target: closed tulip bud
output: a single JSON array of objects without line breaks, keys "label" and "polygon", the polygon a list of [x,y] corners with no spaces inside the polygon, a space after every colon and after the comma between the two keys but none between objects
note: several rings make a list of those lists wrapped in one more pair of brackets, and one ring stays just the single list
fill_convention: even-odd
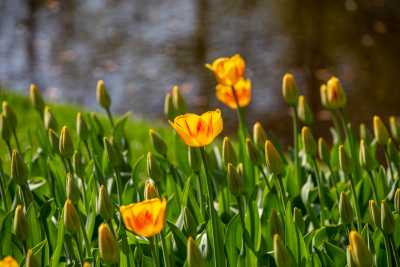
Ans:
[{"label": "closed tulip bud", "polygon": [[33,107],[42,115],[43,113],[45,104],[43,99],[36,85],[32,84],[30,86],[30,99]]},{"label": "closed tulip bud", "polygon": [[236,168],[237,174],[238,172],[239,177],[243,177],[244,173],[244,170],[243,163],[239,163]]},{"label": "closed tulip bud", "polygon": [[122,165],[123,161],[123,157],[122,156],[117,149],[113,142],[113,140],[105,137],[104,139],[103,137],[103,143],[105,151],[109,161],[114,168],[118,168]]},{"label": "closed tulip bud", "polygon": [[98,233],[98,242],[100,258],[105,262],[111,264],[115,264],[119,262],[119,249],[118,244],[113,235],[110,229],[107,224],[103,223],[99,226]]},{"label": "closed tulip bud", "polygon": [[28,174],[28,170],[26,164],[20,154],[15,150],[12,151],[11,164],[11,177],[17,184],[21,186],[26,184],[27,182]]},{"label": "closed tulip bud", "polygon": [[375,116],[373,118],[373,126],[375,138],[378,143],[382,145],[386,145],[388,141],[389,137],[389,135],[388,131],[386,127],[380,118],[381,117]]},{"label": "closed tulip bud", "polygon": [[299,208],[295,207],[293,211],[293,219],[295,224],[298,228],[301,233],[304,233],[305,229],[305,223],[301,210]]},{"label": "closed tulip bud", "polygon": [[32,249],[29,249],[26,256],[25,262],[25,266],[28,267],[38,267],[40,266],[34,254],[33,253]]},{"label": "closed tulip bud", "polygon": [[149,132],[150,139],[154,150],[165,157],[167,156],[167,146],[163,138],[156,132],[152,129],[150,129]]},{"label": "closed tulip bud", "polygon": [[352,172],[352,164],[351,160],[347,154],[343,145],[340,145],[339,148],[339,164],[340,170],[342,170],[344,174],[348,175],[349,174]]},{"label": "closed tulip bud", "polygon": [[376,227],[380,227],[380,219],[381,213],[380,209],[377,205],[375,201],[376,200],[369,200],[368,210],[369,220],[371,224],[372,225]]},{"label": "closed tulip bud", "polygon": [[199,172],[201,169],[201,156],[197,148],[192,147],[188,146],[188,161],[189,165],[194,172]]},{"label": "closed tulip bud", "polygon": [[67,177],[66,188],[67,198],[71,200],[72,200],[73,203],[77,203],[79,200],[80,196],[80,192],[75,180],[73,176],[69,173],[68,172]]},{"label": "closed tulip bud", "polygon": [[311,110],[308,104],[303,95],[302,95],[298,97],[297,113],[298,117],[303,123],[307,125],[311,125],[313,122],[313,115]]},{"label": "closed tulip bud", "polygon": [[205,267],[207,266],[206,262],[201,253],[195,242],[192,237],[189,237],[187,243],[187,262],[189,267]]},{"label": "closed tulip bud", "polygon": [[301,135],[303,146],[304,149],[307,155],[309,155],[313,157],[315,156],[317,151],[317,147],[316,142],[311,132],[310,128],[305,126],[305,127],[302,128]]},{"label": "closed tulip bud", "polygon": [[253,140],[255,145],[259,147],[262,147],[265,143],[266,139],[267,141],[267,136],[265,131],[260,122],[256,122],[253,127]]},{"label": "closed tulip bud", "polygon": [[64,206],[64,226],[66,230],[73,234],[77,234],[79,232],[80,226],[80,221],[79,216],[71,200],[67,199]]},{"label": "closed tulip bud", "polygon": [[360,140],[361,139],[366,140],[364,141],[368,144],[371,143],[371,142],[373,138],[371,133],[368,129],[366,125],[363,123],[361,123],[359,129]]},{"label": "closed tulip bud", "polygon": [[9,105],[7,101],[3,101],[2,106],[3,114],[8,121],[10,128],[11,126],[12,131],[16,131],[15,130],[17,126],[17,118],[15,113],[11,107]]},{"label": "closed tulip bud", "polygon": [[395,223],[393,215],[391,210],[389,206],[384,199],[381,203],[381,226],[383,230],[386,234],[393,234],[395,227]]},{"label": "closed tulip bud", "polygon": [[320,87],[320,91],[321,105],[324,107],[329,109],[330,107],[328,103],[328,92],[326,84],[322,84]]},{"label": "closed tulip bud", "polygon": [[83,267],[91,267],[91,264],[89,262],[85,261],[83,264]]},{"label": "closed tulip bud", "polygon": [[44,120],[44,126],[46,130],[53,129],[53,130],[57,130],[58,126],[58,124],[54,116],[50,107],[49,106],[45,106],[44,113],[43,122]]},{"label": "closed tulip bud", "polygon": [[97,84],[96,93],[97,101],[99,105],[103,108],[107,110],[110,108],[111,104],[111,99],[107,91],[105,84],[103,80],[99,80]]},{"label": "closed tulip bud", "polygon": [[222,150],[222,156],[225,167],[228,163],[236,164],[237,162],[237,157],[234,149],[229,137],[224,137],[223,141]]},{"label": "closed tulip bud", "polygon": [[283,243],[279,234],[275,234],[273,237],[273,246],[274,254],[273,254],[277,267],[294,267],[295,265],[292,256],[287,249]]},{"label": "closed tulip bud", "polygon": [[74,152],[74,149],[72,139],[69,130],[66,126],[63,126],[63,127],[60,134],[59,143],[59,151],[60,153],[63,157],[68,159],[71,158]]},{"label": "closed tulip bud", "polygon": [[346,193],[345,192],[341,192],[340,196],[339,205],[339,213],[341,220],[343,224],[348,224],[352,223],[353,219],[353,210],[350,202]]},{"label": "closed tulip bud", "polygon": [[396,193],[395,191],[394,202],[394,207],[397,212],[400,213],[400,188],[397,188]]},{"label": "closed tulip bud", "polygon": [[330,160],[330,155],[328,146],[325,140],[321,137],[318,140],[318,153],[320,160],[321,160],[327,164],[329,164]]},{"label": "closed tulip bud", "polygon": [[113,216],[113,207],[106,188],[104,185],[101,185],[99,189],[99,193],[96,205],[97,213],[106,221],[110,220]]},{"label": "closed tulip bud", "polygon": [[228,163],[227,168],[227,176],[228,186],[232,194],[238,196],[242,194],[244,189],[244,185],[243,176],[238,174],[237,170],[235,168],[232,163]]},{"label": "closed tulip bud", "polygon": [[58,149],[59,143],[59,138],[57,134],[53,129],[49,129],[48,131],[48,135],[51,148],[53,151],[54,152],[58,153],[59,151],[59,147]]},{"label": "closed tulip bud", "polygon": [[275,208],[273,208],[272,207],[271,212],[269,219],[270,233],[271,238],[272,238],[277,234],[281,236],[285,235],[284,234],[284,227],[282,222]]},{"label": "closed tulip bud", "polygon": [[258,165],[260,164],[260,159],[259,152],[254,145],[250,138],[246,138],[246,150],[249,157],[253,164]]},{"label": "closed tulip bud", "polygon": [[286,103],[290,106],[296,106],[298,97],[298,91],[295,80],[292,74],[288,73],[287,73],[283,76],[282,85],[282,91],[283,97]]},{"label": "closed tulip bud", "polygon": [[164,115],[165,115],[167,119],[172,121],[175,117],[175,112],[173,103],[171,94],[169,93],[168,92],[165,96],[164,105]]},{"label": "closed tulip bud", "polygon": [[80,177],[83,177],[84,173],[84,167],[82,161],[81,153],[77,150],[74,153],[72,158],[72,162],[76,175]]},{"label": "closed tulip bud", "polygon": [[27,239],[28,235],[28,225],[26,217],[23,206],[19,205],[17,205],[14,216],[13,225],[13,232],[17,237],[20,241],[24,241]]},{"label": "closed tulip bud", "polygon": [[159,166],[156,160],[151,152],[148,152],[147,155],[147,175],[151,178],[155,180],[159,180],[160,179],[162,175],[162,171]]},{"label": "closed tulip bud", "polygon": [[2,139],[7,143],[9,142],[11,133],[11,129],[8,121],[3,113],[1,113],[0,116],[0,134]]},{"label": "closed tulip bud", "polygon": [[156,186],[153,180],[151,179],[147,179],[145,183],[144,195],[144,199],[147,200],[155,198],[159,198],[159,194]]},{"label": "closed tulip bud", "polygon": [[356,267],[372,267],[373,265],[373,258],[371,253],[368,249],[367,245],[361,236],[358,232],[353,230],[349,233],[350,252],[352,259]]},{"label": "closed tulip bud", "polygon": [[400,127],[398,119],[394,116],[391,116],[389,119],[390,130],[393,138],[398,142],[400,141]]},{"label": "closed tulip bud", "polygon": [[284,172],[284,164],[280,155],[271,141],[267,140],[265,143],[265,152],[266,164],[269,171],[274,174],[279,176],[283,174]]},{"label": "closed tulip bud", "polygon": [[327,83],[326,88],[327,86],[327,102],[330,108],[333,109],[338,109],[343,108],[346,104],[346,96],[339,79],[335,77],[331,77]]},{"label": "closed tulip bud", "polygon": [[186,111],[186,104],[184,99],[181,94],[178,86],[174,86],[172,89],[172,100],[174,108],[175,112],[176,110],[176,115],[180,115],[185,113]]},{"label": "closed tulip bud", "polygon": [[370,154],[370,152],[368,148],[365,144],[365,142],[363,139],[360,141],[359,154],[359,158],[360,166],[368,170],[371,170],[373,166],[373,163],[372,158]]},{"label": "closed tulip bud", "polygon": [[80,112],[78,112],[76,118],[76,123],[77,135],[82,141],[86,141],[88,138],[89,132],[87,124],[83,117],[82,113]]}]

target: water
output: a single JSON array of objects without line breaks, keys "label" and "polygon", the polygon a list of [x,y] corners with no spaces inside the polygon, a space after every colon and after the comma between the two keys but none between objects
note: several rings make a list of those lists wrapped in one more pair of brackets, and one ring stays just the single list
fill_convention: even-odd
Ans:
[{"label": "water", "polygon": [[215,79],[204,67],[204,63],[212,61],[215,57],[239,53],[246,59],[247,65],[246,75],[253,81],[253,100],[247,114],[250,122],[261,121],[266,128],[282,136],[290,136],[290,123],[288,110],[281,98],[280,91],[281,76],[288,70],[294,73],[302,91],[307,97],[319,121],[317,130],[322,134],[327,132],[328,116],[321,109],[319,98],[319,85],[334,74],[341,78],[349,99],[348,115],[355,122],[367,121],[370,125],[370,117],[375,114],[386,116],[399,113],[400,92],[398,78],[400,67],[400,3],[396,0],[327,0],[323,1],[301,0],[145,0],[72,0],[66,1],[46,0],[0,0],[0,85],[25,93],[31,81],[38,84],[47,98],[58,101],[80,103],[96,109],[95,88],[98,79],[104,79],[113,98],[113,110],[120,113],[130,110],[138,116],[154,119],[162,117],[164,94],[175,84],[180,85],[192,111],[199,112],[218,107],[222,108],[227,128],[231,130],[235,122],[235,114],[216,101],[214,94]]}]

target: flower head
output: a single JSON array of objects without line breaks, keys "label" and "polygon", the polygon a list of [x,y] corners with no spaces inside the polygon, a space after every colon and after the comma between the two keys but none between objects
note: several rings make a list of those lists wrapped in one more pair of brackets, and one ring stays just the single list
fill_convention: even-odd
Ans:
[{"label": "flower head", "polygon": [[12,257],[11,256],[7,256],[1,260],[0,261],[0,267],[19,267],[19,265],[16,260]]},{"label": "flower head", "polygon": [[153,198],[155,199],[146,200],[141,202],[128,205],[120,207],[120,212],[124,222],[126,228],[131,231],[138,235],[146,237],[150,237],[155,235],[159,233],[163,229],[165,222],[166,209],[167,203],[166,199]]},{"label": "flower head", "polygon": [[221,115],[221,112],[218,108],[217,110],[204,113],[200,115],[189,113],[176,117],[173,122],[170,121],[171,126],[175,129],[178,134],[185,143],[187,145],[193,147],[200,147],[205,146],[211,143],[215,138],[221,132],[223,128],[223,123]]},{"label": "flower head", "polygon": [[245,69],[245,62],[242,57],[238,54],[231,57],[223,57],[215,59],[212,64],[206,64],[206,67],[211,70],[214,74],[219,84],[227,85],[228,86],[233,86],[243,77]]},{"label": "flower head", "polygon": [[241,79],[236,82],[233,86],[230,86],[222,84],[218,84],[216,87],[216,95],[217,99],[229,107],[233,109],[237,109],[237,103],[241,107],[245,107],[250,103],[251,99],[251,80],[241,78]]}]

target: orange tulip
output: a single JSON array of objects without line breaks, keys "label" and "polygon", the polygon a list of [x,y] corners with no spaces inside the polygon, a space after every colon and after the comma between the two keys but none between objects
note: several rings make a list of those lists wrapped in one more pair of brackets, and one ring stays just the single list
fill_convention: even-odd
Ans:
[{"label": "orange tulip", "polygon": [[216,97],[223,103],[229,107],[233,109],[237,109],[237,101],[239,106],[243,107],[247,106],[250,102],[251,98],[251,80],[240,79],[233,87],[221,84],[216,85]]},{"label": "orange tulip", "polygon": [[231,57],[222,57],[214,60],[212,64],[206,64],[206,67],[211,70],[214,74],[219,84],[230,86],[235,85],[239,80],[243,78],[245,67],[245,62],[242,57],[238,54]]},{"label": "orange tulip", "polygon": [[8,256],[6,257],[1,260],[0,261],[0,267],[19,267],[19,265],[16,260],[12,257],[10,256]]},{"label": "orange tulip", "polygon": [[120,212],[126,228],[131,231],[138,235],[145,237],[150,237],[155,235],[161,232],[164,226],[165,222],[165,217],[167,201],[166,199],[160,199],[156,198],[120,207]]},{"label": "orange tulip", "polygon": [[221,132],[223,128],[223,123],[221,115],[221,112],[218,108],[217,110],[204,113],[200,115],[189,113],[176,117],[173,122],[170,121],[171,126],[175,129],[178,134],[185,143],[187,145],[193,147],[200,147],[205,146],[211,143],[215,138]]}]

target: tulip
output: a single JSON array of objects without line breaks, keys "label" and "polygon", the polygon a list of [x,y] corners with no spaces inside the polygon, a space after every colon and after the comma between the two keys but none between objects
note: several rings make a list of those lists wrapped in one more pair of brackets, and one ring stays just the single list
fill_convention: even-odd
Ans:
[{"label": "tulip", "polygon": [[222,150],[222,154],[223,162],[225,166],[229,163],[235,164],[236,166],[237,161],[237,157],[234,149],[229,137],[224,137],[223,142]]},{"label": "tulip", "polygon": [[89,133],[88,127],[85,121],[81,112],[78,112],[76,118],[76,125],[77,135],[82,141],[86,141],[88,139]]},{"label": "tulip", "polygon": [[72,157],[74,152],[74,149],[71,135],[70,134],[69,129],[65,126],[63,126],[63,127],[60,134],[59,143],[59,151],[62,156],[68,159]]},{"label": "tulip", "polygon": [[290,253],[284,245],[279,234],[275,234],[273,237],[273,244],[274,254],[273,254],[277,267],[293,267],[296,265],[295,264],[292,257]]},{"label": "tulip", "polygon": [[396,193],[395,191],[394,201],[394,205],[395,209],[399,214],[400,212],[400,188],[397,188]]},{"label": "tulip", "polygon": [[170,93],[168,93],[165,95],[164,106],[164,114],[167,118],[169,120],[173,120],[176,114],[173,104],[172,97]]},{"label": "tulip", "polygon": [[367,126],[363,123],[361,123],[359,127],[359,133],[360,139],[366,140],[364,141],[368,144],[371,143],[372,139],[372,135],[370,131],[368,130]]},{"label": "tulip", "polygon": [[356,267],[372,267],[373,265],[373,260],[371,252],[368,250],[368,246],[367,245],[361,236],[358,232],[353,230],[349,233],[350,251],[351,257]]},{"label": "tulip", "polygon": [[27,267],[39,267],[39,264],[34,254],[33,253],[32,249],[29,249],[27,253],[26,260],[25,259],[26,263],[25,262],[26,266]]},{"label": "tulip", "polygon": [[285,235],[284,234],[284,227],[282,222],[275,208],[272,208],[271,211],[270,218],[269,216],[270,234],[271,238],[272,238],[277,234],[281,236]]},{"label": "tulip", "polygon": [[200,251],[192,237],[189,237],[187,241],[187,262],[189,267],[203,267],[207,266],[206,262],[202,255],[201,255]]},{"label": "tulip", "polygon": [[99,80],[97,84],[96,94],[97,100],[100,106],[107,110],[109,110],[109,109],[111,105],[111,99],[107,91],[105,84],[103,80]]},{"label": "tulip", "polygon": [[223,123],[220,110],[218,108],[217,110],[204,113],[200,116],[195,114],[189,113],[176,117],[173,122],[169,122],[170,124],[176,131],[180,137],[185,143],[186,145],[194,147],[202,147],[207,145],[211,143],[219,134],[223,128]]},{"label": "tulip", "polygon": [[276,175],[280,175],[283,174],[284,170],[284,164],[281,157],[275,147],[272,143],[271,141],[267,140],[265,143],[265,155],[267,168],[268,168],[270,172]]},{"label": "tulip", "polygon": [[311,110],[304,96],[300,95],[298,99],[297,112],[298,117],[304,124],[309,125],[313,123],[313,115]]},{"label": "tulip", "polygon": [[228,187],[232,194],[236,195],[237,196],[241,195],[244,191],[244,183],[242,174],[239,174],[235,168],[232,163],[228,163],[227,166],[227,173]]},{"label": "tulip", "polygon": [[340,196],[339,205],[339,213],[341,220],[343,224],[350,224],[353,220],[353,210],[350,202],[346,193],[345,192],[341,192]]},{"label": "tulip", "polygon": [[110,198],[108,194],[107,189],[104,185],[100,185],[99,192],[97,201],[96,205],[97,213],[106,221],[112,219],[113,215],[113,207]]},{"label": "tulip", "polygon": [[331,163],[330,162],[330,158],[329,149],[327,144],[325,140],[321,137],[318,140],[318,155],[320,159],[321,160],[327,164]]},{"label": "tulip", "polygon": [[2,139],[7,143],[9,143],[11,134],[12,133],[11,130],[9,123],[9,122],[3,113],[1,113],[0,116],[0,134]]},{"label": "tulip", "polygon": [[380,222],[381,213],[380,209],[377,205],[375,201],[376,200],[369,200],[368,206],[368,210],[369,220],[371,224],[372,225],[376,227],[380,227],[381,223]]},{"label": "tulip", "polygon": [[58,124],[54,116],[50,107],[49,106],[45,106],[44,111],[44,119],[43,117],[44,125],[45,129],[47,130],[51,129],[55,130],[58,128]]},{"label": "tulip", "polygon": [[155,158],[151,152],[148,152],[147,155],[147,174],[150,178],[155,179],[160,179],[163,173],[157,162]]},{"label": "tulip", "polygon": [[33,107],[42,115],[43,113],[45,104],[43,99],[36,85],[32,84],[30,86],[30,99]]},{"label": "tulip", "polygon": [[261,165],[260,164],[261,159],[260,161],[259,151],[258,151],[253,143],[250,138],[246,138],[246,150],[249,157],[253,164],[257,165]]},{"label": "tulip", "polygon": [[131,231],[140,236],[147,237],[151,237],[161,232],[164,227],[166,211],[167,201],[166,199],[160,199],[156,198],[154,199],[146,200],[144,201],[123,206],[120,207],[120,212],[124,223],[126,228]]},{"label": "tulip", "polygon": [[11,177],[18,185],[22,186],[26,184],[27,182],[28,175],[28,171],[27,166],[20,154],[15,150],[12,151],[11,164]]},{"label": "tulip", "polygon": [[16,131],[15,130],[17,126],[17,118],[15,113],[8,103],[7,101],[3,101],[2,106],[3,114],[5,117],[7,119],[12,131]]},{"label": "tulip", "polygon": [[378,143],[382,145],[386,145],[388,141],[389,137],[389,135],[388,131],[386,127],[380,118],[381,117],[375,116],[373,118],[373,126],[375,138]]},{"label": "tulip", "polygon": [[167,146],[164,140],[157,132],[152,129],[150,129],[149,132],[150,139],[154,150],[165,157],[167,156]]},{"label": "tulip", "polygon": [[305,127],[302,128],[301,135],[302,139],[303,147],[306,153],[307,154],[313,157],[315,156],[317,151],[317,147],[316,142],[311,132],[310,128],[305,126]]},{"label": "tulip", "polygon": [[171,93],[172,98],[172,102],[174,110],[177,113],[174,115],[181,115],[185,113],[186,111],[186,104],[180,92],[179,87],[175,85],[172,89],[172,95]]},{"label": "tulip", "polygon": [[373,166],[373,162],[372,157],[368,148],[365,144],[365,142],[363,139],[360,141],[359,152],[359,158],[360,166],[368,170],[372,170]]},{"label": "tulip", "polygon": [[287,73],[283,76],[282,83],[282,94],[285,101],[289,106],[296,106],[298,99],[298,91],[295,80],[293,75],[289,73]]},{"label": "tulip", "polygon": [[216,96],[218,100],[226,105],[232,109],[236,109],[238,105],[241,107],[245,107],[250,104],[251,98],[251,81],[244,79],[240,79],[237,83],[232,86],[221,84],[216,85]]},{"label": "tulip", "polygon": [[398,119],[394,116],[391,116],[389,119],[390,130],[392,135],[394,139],[398,142],[400,141],[400,127]]},{"label": "tulip", "polygon": [[98,242],[100,258],[107,263],[114,264],[118,263],[119,261],[119,249],[118,244],[113,235],[108,225],[104,223],[99,226],[98,231]]},{"label": "tulip", "polygon": [[17,261],[11,256],[7,256],[1,260],[0,261],[0,267],[19,267],[19,265]]},{"label": "tulip", "polygon": [[77,203],[79,200],[80,196],[80,192],[75,180],[73,176],[69,172],[67,175],[66,190],[68,199],[72,200],[73,203]]},{"label": "tulip", "polygon": [[144,199],[147,200],[149,200],[155,198],[159,198],[159,194],[156,186],[154,181],[151,179],[147,179],[145,183],[144,195]]},{"label": "tulip", "polygon": [[64,206],[64,228],[73,234],[77,234],[80,228],[80,221],[79,216],[71,200],[67,199]]},{"label": "tulip", "polygon": [[343,108],[346,104],[346,96],[343,89],[339,79],[335,77],[331,77],[328,81],[326,86],[327,90],[327,105],[332,109],[338,109]]},{"label": "tulip", "polygon": [[253,127],[253,140],[255,145],[259,147],[260,147],[264,146],[266,139],[267,141],[267,136],[265,131],[260,122],[256,122]]},{"label": "tulip", "polygon": [[16,206],[15,213],[13,223],[13,232],[17,237],[20,241],[24,241],[27,239],[28,235],[28,224],[25,212],[23,206],[19,205]]},{"label": "tulip", "polygon": [[351,160],[347,154],[343,145],[340,145],[339,148],[339,166],[340,170],[342,170],[344,174],[349,175],[352,171],[352,164]]},{"label": "tulip", "polygon": [[320,87],[320,94],[321,102],[322,106],[329,109],[330,107],[328,103],[328,97],[327,88],[326,84],[322,84]]},{"label": "tulip", "polygon": [[212,64],[206,64],[206,67],[211,70],[214,74],[219,84],[228,86],[232,86],[236,84],[244,75],[245,67],[245,62],[242,57],[238,54],[231,57],[222,57],[214,60]]},{"label": "tulip", "polygon": [[84,173],[84,165],[82,161],[81,154],[78,150],[76,150],[73,155],[72,160],[73,167],[77,176],[79,177],[83,177]]}]

